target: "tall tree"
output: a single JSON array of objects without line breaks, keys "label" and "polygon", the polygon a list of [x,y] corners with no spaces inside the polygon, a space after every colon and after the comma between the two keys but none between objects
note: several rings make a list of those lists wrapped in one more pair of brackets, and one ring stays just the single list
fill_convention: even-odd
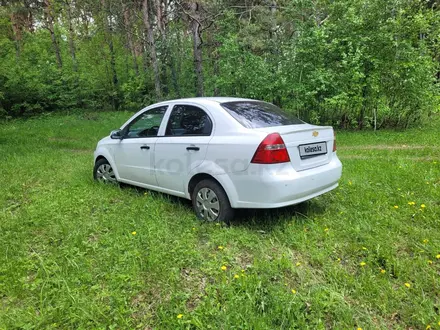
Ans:
[{"label": "tall tree", "polygon": [[53,3],[49,0],[44,0],[44,11],[46,24],[46,28],[47,28],[50,34],[52,43],[56,57],[58,67],[61,69],[62,67],[62,60],[61,53],[56,34],[55,33],[54,22],[54,18]]},{"label": "tall tree", "polygon": [[202,42],[201,33],[202,26],[201,21],[201,3],[194,1],[196,2],[190,2],[189,5],[190,13],[188,14],[190,19],[190,25],[193,45],[194,67],[195,74],[196,80],[196,96],[203,96],[204,94],[203,64]]},{"label": "tall tree", "polygon": [[137,76],[138,74],[139,76],[139,69],[137,60],[137,56],[134,44],[133,37],[133,26],[132,11],[131,9],[124,0],[121,0],[122,10],[123,11],[124,27],[126,33],[127,47],[130,53],[132,58],[133,68]]},{"label": "tall tree", "polygon": [[72,13],[72,2],[68,0],[64,0],[63,4],[66,15],[67,21],[68,31],[68,35],[69,49],[72,60],[72,64],[74,72],[78,72],[78,63],[76,57],[75,36]]},{"label": "tall tree", "polygon": [[113,25],[111,17],[110,0],[101,0],[101,3],[103,10],[104,15],[103,16],[104,20],[103,21],[105,34],[105,38],[108,45],[110,56],[110,64],[111,74],[112,78],[113,92],[111,97],[114,110],[119,108],[119,97],[118,99],[119,82],[116,67],[116,57],[113,40]]},{"label": "tall tree", "polygon": [[156,46],[152,24],[152,20],[150,10],[151,6],[149,0],[143,0],[142,6],[143,18],[147,36],[148,47],[149,49],[151,62],[153,67],[155,91],[157,99],[161,99],[162,97],[160,78],[159,62],[157,56],[156,50]]}]

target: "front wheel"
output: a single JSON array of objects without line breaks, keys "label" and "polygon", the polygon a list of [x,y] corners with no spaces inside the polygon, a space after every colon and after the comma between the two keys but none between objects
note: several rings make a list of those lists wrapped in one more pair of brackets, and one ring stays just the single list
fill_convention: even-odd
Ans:
[{"label": "front wheel", "polygon": [[228,198],[223,188],[216,182],[210,179],[206,179],[199,182],[195,187],[192,196],[192,202],[194,210],[198,218],[207,221],[214,222],[224,222],[228,225],[234,216],[234,210],[231,206]]},{"label": "front wheel", "polygon": [[98,181],[98,182],[111,183],[115,183],[117,182],[115,174],[111,166],[107,160],[103,158],[102,158],[95,163],[93,174],[94,179]]}]

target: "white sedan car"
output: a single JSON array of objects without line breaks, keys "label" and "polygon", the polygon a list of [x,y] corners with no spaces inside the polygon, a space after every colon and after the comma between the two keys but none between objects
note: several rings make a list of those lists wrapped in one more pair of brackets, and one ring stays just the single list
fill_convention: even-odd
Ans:
[{"label": "white sedan car", "polygon": [[94,153],[94,179],[105,182],[121,182],[190,199],[198,217],[205,220],[230,222],[236,208],[276,208],[300,203],[336,188],[341,175],[342,166],[336,154],[336,144],[333,128],[311,125],[288,115],[272,104],[256,100],[236,98],[205,97],[174,100],[158,103],[143,109],[130,118],[122,127],[100,141]]}]

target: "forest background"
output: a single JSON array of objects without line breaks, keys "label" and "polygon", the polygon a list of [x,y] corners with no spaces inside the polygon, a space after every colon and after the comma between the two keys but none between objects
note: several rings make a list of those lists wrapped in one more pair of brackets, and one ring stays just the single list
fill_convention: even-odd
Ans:
[{"label": "forest background", "polygon": [[408,127],[439,111],[440,47],[440,7],[437,1],[401,0],[210,0],[193,1],[189,0],[40,0],[3,1],[0,8],[0,118],[23,117],[48,112],[128,110],[135,111],[159,100],[196,96],[234,96],[254,98],[270,101],[310,123],[334,125],[343,128],[357,128]]}]

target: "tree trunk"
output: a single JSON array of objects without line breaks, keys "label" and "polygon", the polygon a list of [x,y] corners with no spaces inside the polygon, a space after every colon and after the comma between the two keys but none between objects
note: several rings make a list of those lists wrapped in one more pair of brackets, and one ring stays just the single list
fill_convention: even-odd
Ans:
[{"label": "tree trunk", "polygon": [[124,1],[122,1],[122,6],[124,21],[125,28],[127,41],[127,45],[132,57],[133,64],[133,68],[137,76],[139,75],[139,69],[135,50],[131,31],[132,25],[131,15],[130,10],[126,5]]},{"label": "tree trunk", "polygon": [[162,4],[161,0],[154,0],[156,9],[156,15],[157,27],[163,37],[165,34],[165,30],[163,18],[163,13]]},{"label": "tree trunk", "polygon": [[61,54],[57,39],[55,34],[53,21],[53,17],[52,13],[50,0],[44,0],[44,5],[45,3],[44,9],[47,26],[48,31],[49,30],[51,37],[52,44],[54,49],[57,61],[57,64],[60,69],[62,68],[62,61]]},{"label": "tree trunk", "polygon": [[21,43],[22,35],[20,26],[15,16],[15,13],[11,13],[10,16],[11,23],[13,32],[14,43],[16,51],[16,58],[19,59],[21,54]]},{"label": "tree trunk", "polygon": [[108,45],[110,56],[110,66],[112,77],[112,82],[114,93],[111,97],[112,99],[114,109],[116,110],[119,108],[118,89],[118,78],[116,68],[115,52],[114,50],[113,39],[112,32],[113,34],[113,29],[109,20],[110,10],[109,3],[105,0],[101,0],[101,3],[104,10],[104,21],[103,21],[105,33],[105,38]]},{"label": "tree trunk", "polygon": [[[176,93],[177,97],[181,98],[180,90],[178,82],[179,78],[181,65],[180,64],[180,57],[177,57],[177,60],[175,56],[171,55],[170,62],[170,66],[173,86]],[[176,52],[180,51],[180,31],[177,31],[176,36],[177,49]]]},{"label": "tree trunk", "polygon": [[160,49],[162,66],[161,64],[161,79],[163,92],[166,96],[169,92],[167,81],[168,74],[167,73],[167,65],[169,58],[169,52],[166,33],[163,13],[162,0],[154,0],[154,3],[156,11],[156,20],[157,30],[159,31],[161,38],[161,47]]},{"label": "tree trunk", "polygon": [[151,25],[149,9],[150,9],[149,0],[143,0],[143,4],[142,8],[143,14],[143,19],[147,35],[147,39],[150,52],[150,56],[153,68],[154,73],[154,77],[156,97],[160,100],[162,97],[161,89],[160,80],[159,66],[156,52],[156,48],[154,36],[154,32]]},{"label": "tree trunk", "polygon": [[72,60],[73,70],[74,72],[78,72],[78,64],[76,58],[76,52],[74,38],[74,31],[72,23],[71,3],[68,1],[64,2],[64,3],[67,15],[68,22],[69,36],[69,49],[71,56]]},{"label": "tree trunk", "polygon": [[194,65],[196,80],[196,96],[204,96],[204,90],[202,54],[202,42],[200,34],[201,34],[201,26],[200,19],[199,4],[196,2],[190,4],[191,12],[192,15],[191,20],[191,29],[193,41],[193,47]]},{"label": "tree trunk", "polygon": [[[206,34],[207,43],[204,46],[208,45],[209,53],[208,51],[210,67],[212,67],[212,75],[215,78],[212,80],[213,84],[213,92],[214,96],[219,96],[220,92],[217,81],[218,81],[220,74],[220,65],[219,67],[220,55],[219,48],[222,44],[214,37],[219,34],[219,30],[215,27],[208,32]],[[211,73],[208,74],[210,77]]]}]

